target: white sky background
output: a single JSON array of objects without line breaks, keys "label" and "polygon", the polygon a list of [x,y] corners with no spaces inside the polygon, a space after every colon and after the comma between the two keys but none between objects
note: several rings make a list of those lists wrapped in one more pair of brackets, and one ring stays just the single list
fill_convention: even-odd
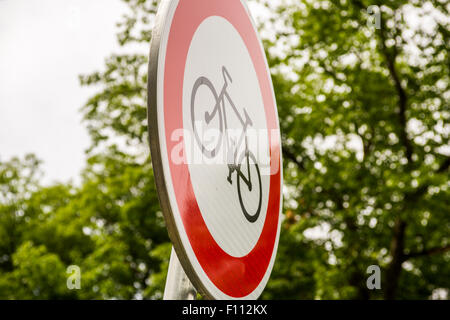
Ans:
[{"label": "white sky background", "polygon": [[7,161],[13,156],[22,156],[28,153],[34,153],[44,161],[43,168],[45,174],[43,183],[47,184],[56,181],[76,180],[85,163],[84,151],[91,143],[81,117],[80,109],[94,91],[89,88],[82,88],[79,84],[78,75],[102,69],[104,58],[113,52],[119,51],[119,46],[116,40],[117,29],[115,25],[127,10],[127,6],[119,0],[0,0],[0,161]]}]

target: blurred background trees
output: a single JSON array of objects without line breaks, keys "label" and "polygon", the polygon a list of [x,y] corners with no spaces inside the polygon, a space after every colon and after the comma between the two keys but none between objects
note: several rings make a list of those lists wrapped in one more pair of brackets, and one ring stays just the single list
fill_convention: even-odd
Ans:
[{"label": "blurred background trees", "polygon": [[[279,111],[283,145],[285,196],[280,246],[273,272],[262,299],[426,299],[432,297],[448,297],[450,274],[449,131],[449,4],[445,1],[366,1],[362,0],[318,1],[301,0],[272,2],[261,0],[250,2],[268,54]],[[81,84],[97,90],[81,111],[93,140],[81,185],[62,184],[41,186],[39,160],[34,156],[0,162],[0,299],[63,298],[85,299],[134,298],[159,299],[162,295],[171,247],[157,198],[147,140],[146,97],[148,49],[158,1],[125,0],[131,9],[118,25],[118,40],[126,53],[109,55],[102,70],[80,77]],[[382,290],[369,290],[366,285],[369,265],[380,265],[382,281]],[[68,290],[66,267],[78,264],[82,273],[80,290]]]}]

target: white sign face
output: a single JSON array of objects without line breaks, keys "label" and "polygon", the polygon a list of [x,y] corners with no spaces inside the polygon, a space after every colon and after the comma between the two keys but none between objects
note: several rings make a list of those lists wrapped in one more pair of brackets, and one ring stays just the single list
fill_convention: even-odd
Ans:
[{"label": "white sign face", "polygon": [[260,295],[268,280],[274,261],[279,237],[282,196],[281,149],[277,110],[269,71],[262,46],[245,4],[239,0],[175,0],[163,2],[159,11],[151,45],[149,76],[149,126],[152,157],[161,203],[171,239],[181,263],[193,283],[199,291],[211,298],[222,299],[255,299]]},{"label": "white sign face", "polygon": [[[183,122],[186,133],[193,138],[195,134],[192,122],[191,109],[192,89],[199,78],[204,77],[210,81],[218,96],[225,86],[226,93],[231,97],[237,109],[238,115],[227,100],[221,113],[216,113],[216,117],[207,126],[201,117],[216,105],[217,101],[207,85],[200,86],[196,92],[194,103],[194,119],[198,122],[197,127],[202,129],[206,137],[209,129],[220,131],[220,121],[221,119],[224,131],[229,130],[229,135],[243,133],[240,117],[244,118],[243,109],[251,117],[252,125],[248,127],[247,137],[249,140],[258,139],[258,134],[264,135],[267,129],[264,106],[257,76],[250,56],[240,35],[228,21],[222,17],[212,16],[203,21],[194,34],[189,50],[184,74],[183,97]],[[242,257],[249,253],[257,242],[263,227],[267,208],[270,176],[250,170],[251,174],[255,173],[256,180],[261,179],[261,192],[258,185],[250,191],[247,187],[237,190],[236,175],[232,176],[231,183],[227,179],[229,171],[228,163],[233,165],[233,161],[227,161],[227,153],[234,150],[227,150],[226,133],[224,133],[216,156],[211,158],[202,154],[201,144],[189,141],[191,145],[186,146],[186,154],[189,164],[189,170],[195,195],[204,220],[214,239],[223,250],[234,257]],[[260,163],[268,164],[270,159],[267,137],[263,136],[262,143],[249,143],[248,149]],[[261,205],[259,218],[251,224],[243,214],[237,191],[241,193],[250,214],[254,214]],[[231,77],[224,80],[223,66]],[[246,148],[244,142],[239,151]],[[232,47],[233,54],[229,54]]]}]

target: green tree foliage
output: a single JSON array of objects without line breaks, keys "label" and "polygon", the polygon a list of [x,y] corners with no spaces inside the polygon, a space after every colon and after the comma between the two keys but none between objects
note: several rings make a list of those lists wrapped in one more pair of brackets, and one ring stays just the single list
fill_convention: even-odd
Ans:
[{"label": "green tree foliage", "polygon": [[[285,259],[287,264],[298,257],[300,263],[309,263],[301,256],[319,252],[317,245],[327,250],[322,260],[312,259],[314,278],[312,296],[318,298],[427,298],[436,287],[448,288],[449,264],[449,202],[448,181],[449,89],[448,26],[440,19],[435,20],[432,30],[427,30],[411,17],[413,12],[448,17],[448,6],[444,2],[400,1],[303,1],[281,7],[273,21],[283,23],[266,47],[272,52],[271,59],[283,135],[286,185],[293,191],[286,194],[286,226],[289,230],[282,237],[293,237],[298,244],[290,247],[289,252],[304,252]],[[285,270],[280,258],[265,297],[275,297],[284,293],[284,286],[273,296],[271,289],[279,280],[298,282],[299,292],[307,292],[302,277],[292,277],[292,270]],[[382,268],[383,284],[381,291],[369,291],[366,286],[366,267],[374,263]],[[328,234],[319,241],[308,239],[308,230],[321,226]],[[370,5],[379,5],[379,26],[366,11]]]},{"label": "green tree foliage", "polygon": [[[393,0],[387,1],[344,0],[336,1],[305,0],[272,2],[260,0],[249,3],[262,15],[257,21],[263,37],[271,68],[279,111],[283,145],[285,196],[280,244],[272,276],[261,298],[270,299],[427,299],[439,288],[448,292],[450,287],[449,150],[449,109],[448,4],[444,1]],[[102,299],[161,298],[171,249],[158,201],[147,143],[146,98],[148,48],[157,5],[156,1],[126,0],[130,10],[118,25],[118,40],[125,50],[107,58],[103,70],[79,77],[82,84],[98,89],[81,110],[93,141],[80,187],[67,184],[44,186],[39,185],[39,161],[33,156],[0,162],[0,298],[12,299],[55,298]],[[368,290],[366,268],[371,265],[381,266],[382,290]],[[81,269],[81,290],[68,290],[66,267],[77,264]],[[379,21],[371,12],[379,12]],[[425,17],[430,23],[420,23]]]}]

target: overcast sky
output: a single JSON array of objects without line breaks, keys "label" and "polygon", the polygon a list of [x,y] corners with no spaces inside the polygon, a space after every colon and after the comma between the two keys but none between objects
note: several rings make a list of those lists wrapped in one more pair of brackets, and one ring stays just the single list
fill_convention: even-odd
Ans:
[{"label": "overcast sky", "polygon": [[115,36],[117,30],[115,25],[128,8],[119,0],[0,0],[0,161],[4,161],[14,156],[20,156],[32,152],[44,161],[45,183],[56,181],[64,181],[77,177],[85,162],[84,150],[89,146],[90,141],[84,126],[81,122],[80,108],[93,91],[79,86],[78,75],[103,68],[104,57],[119,49]]}]

